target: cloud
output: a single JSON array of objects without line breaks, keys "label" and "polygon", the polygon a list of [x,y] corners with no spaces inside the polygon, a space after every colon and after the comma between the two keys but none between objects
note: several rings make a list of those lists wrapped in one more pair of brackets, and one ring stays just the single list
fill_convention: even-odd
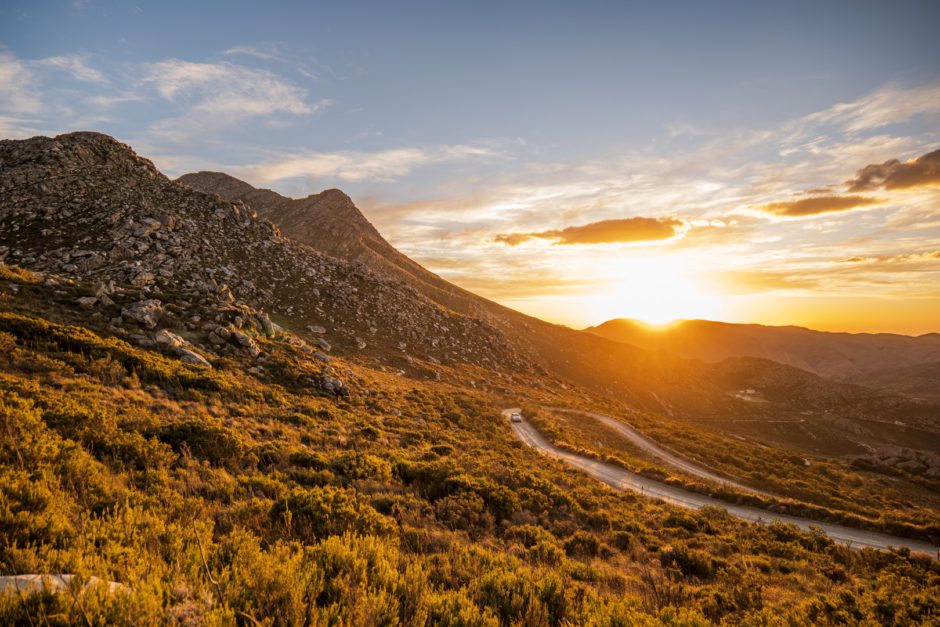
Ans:
[{"label": "cloud", "polygon": [[940,82],[911,88],[890,85],[855,101],[837,104],[823,111],[804,117],[803,121],[810,123],[824,123],[835,124],[853,133],[877,128],[906,121],[919,115],[940,111]]},{"label": "cloud", "polygon": [[326,109],[332,102],[324,98],[312,104],[307,103],[307,91],[284,80],[271,72],[228,63],[198,63],[174,59],[147,65],[144,70],[143,84],[152,85],[162,99],[178,104],[182,111],[178,116],[154,124],[153,130],[177,134],[181,139],[189,138],[191,134],[230,127],[248,118],[280,115],[305,116]]},{"label": "cloud", "polygon": [[279,55],[273,52],[264,50],[254,46],[247,46],[236,46],[225,50],[224,54],[228,56],[239,55],[249,56],[265,60],[271,60],[278,59]]},{"label": "cloud", "polygon": [[828,213],[845,211],[860,207],[883,203],[881,199],[855,195],[840,196],[836,195],[830,195],[806,198],[790,201],[773,202],[757,207],[760,211],[782,217],[794,218],[807,217]]},{"label": "cloud", "polygon": [[903,162],[893,159],[880,164],[868,165],[857,172],[856,178],[846,182],[849,192],[867,191],[876,189],[895,190],[940,184],[940,150],[936,150],[911,161]]},{"label": "cloud", "polygon": [[0,113],[10,117],[38,115],[42,108],[42,104],[37,90],[35,77],[26,64],[22,62],[11,54],[0,52]]},{"label": "cloud", "polygon": [[770,271],[759,269],[737,269],[733,270],[719,270],[711,274],[715,285],[723,292],[729,294],[743,294],[768,291],[799,291],[816,289],[821,285],[819,277],[810,276],[796,273]]},{"label": "cloud", "polygon": [[898,268],[906,270],[910,269],[910,264],[918,264],[929,263],[940,261],[940,250],[913,253],[904,253],[892,255],[854,256],[838,260],[841,264],[858,264],[888,266],[893,265]]},{"label": "cloud", "polygon": [[80,56],[74,55],[57,56],[49,57],[36,61],[37,65],[63,71],[70,74],[75,78],[82,81],[100,83],[107,83],[108,81],[100,71],[88,66]]},{"label": "cloud", "polygon": [[553,240],[555,244],[566,245],[615,243],[631,243],[666,240],[677,236],[685,226],[684,222],[675,218],[659,218],[633,217],[633,218],[605,220],[578,226],[572,226],[560,229],[529,233],[512,233],[498,235],[494,240],[514,247],[533,238]]},{"label": "cloud", "polygon": [[375,152],[343,151],[328,153],[308,153],[264,164],[230,168],[236,175],[262,185],[295,178],[329,178],[349,181],[374,180],[390,180],[407,174],[419,167],[465,159],[495,157],[499,154],[488,148],[463,145],[423,148],[399,148]]}]

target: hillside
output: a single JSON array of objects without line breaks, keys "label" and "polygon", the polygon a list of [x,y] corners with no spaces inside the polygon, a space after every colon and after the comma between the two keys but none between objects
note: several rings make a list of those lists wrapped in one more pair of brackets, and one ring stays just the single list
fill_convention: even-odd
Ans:
[{"label": "hillside", "polygon": [[584,330],[598,336],[650,350],[661,350],[685,357],[715,362],[731,357],[758,357],[793,366],[835,381],[864,381],[866,376],[876,372],[905,369],[911,372],[940,360],[940,334],[935,333],[916,337],[893,334],[857,334],[822,332],[794,326],[775,327],[752,324],[735,324],[702,320],[684,320],[664,328],[652,328],[636,320],[617,319]]},{"label": "hillside", "polygon": [[[680,405],[720,415],[729,407],[774,413],[728,393],[743,385],[759,385],[782,404],[812,401],[823,411],[838,398],[871,402],[885,398],[847,384],[821,393],[816,375],[754,360],[718,367],[650,353],[572,330],[535,322],[516,338],[505,331],[530,324],[524,316],[496,322],[445,308],[408,285],[291,239],[247,207],[170,182],[129,148],[101,134],[81,133],[0,143],[0,558],[3,577],[28,573],[76,575],[68,592],[0,593],[0,624],[694,625],[725,624],[927,623],[937,616],[940,568],[931,558],[900,551],[857,551],[792,526],[746,524],[715,508],[693,511],[617,491],[522,446],[499,411],[508,406],[629,404],[638,425],[675,450],[721,460],[723,472],[741,467],[793,487],[827,517],[934,538],[936,509],[922,493],[936,486],[920,467],[857,470],[848,460],[814,458],[811,467],[782,447],[727,437],[685,415]],[[675,408],[675,417],[640,410],[622,390],[631,390],[651,406]],[[567,360],[591,386],[579,386],[551,367]],[[581,447],[610,445],[573,432]]]}]

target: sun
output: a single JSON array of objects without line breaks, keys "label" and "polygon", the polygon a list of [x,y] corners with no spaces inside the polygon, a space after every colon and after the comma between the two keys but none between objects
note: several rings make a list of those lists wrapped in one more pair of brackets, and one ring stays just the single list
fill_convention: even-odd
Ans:
[{"label": "sun", "polygon": [[721,300],[709,291],[706,282],[698,277],[687,261],[666,256],[658,256],[639,262],[623,263],[618,271],[591,299],[592,317],[599,321],[615,318],[632,318],[640,320],[654,327],[664,327],[677,320],[698,318],[711,319],[718,317],[721,310]]}]

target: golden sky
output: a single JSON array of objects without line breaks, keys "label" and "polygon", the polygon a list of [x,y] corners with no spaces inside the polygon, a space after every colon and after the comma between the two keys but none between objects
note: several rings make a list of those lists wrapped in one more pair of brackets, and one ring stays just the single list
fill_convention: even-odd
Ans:
[{"label": "golden sky", "polygon": [[694,318],[778,325],[794,324],[823,330],[920,334],[940,330],[940,83],[908,88],[887,86],[864,97],[760,131],[748,130],[721,135],[695,134],[679,154],[636,153],[572,165],[534,168],[523,177],[472,190],[465,195],[395,205],[368,199],[366,207],[394,243],[439,274],[471,290],[532,315],[580,328],[622,316],[655,323]]}]

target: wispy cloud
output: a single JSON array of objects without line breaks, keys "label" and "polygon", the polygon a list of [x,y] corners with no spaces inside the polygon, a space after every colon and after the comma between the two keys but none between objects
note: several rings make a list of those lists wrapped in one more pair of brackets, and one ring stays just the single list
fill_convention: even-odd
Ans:
[{"label": "wispy cloud", "polygon": [[331,152],[312,152],[251,166],[244,166],[229,168],[237,175],[245,178],[256,184],[270,184],[289,179],[301,178],[316,179],[336,179],[348,181],[374,180],[387,181],[407,174],[420,167],[461,160],[498,157],[498,153],[489,148],[465,145],[454,145],[425,148],[403,148],[372,152],[351,151]]},{"label": "wispy cloud", "polygon": [[836,124],[851,133],[875,129],[889,125],[906,121],[916,116],[940,112],[940,82],[913,87],[904,87],[896,85],[889,85],[870,94],[851,102],[837,104],[823,111],[812,114],[803,118],[803,123],[820,124]]},{"label": "wispy cloud", "polygon": [[279,115],[306,116],[326,109],[331,103],[327,98],[312,103],[308,102],[306,90],[287,81],[271,72],[229,63],[198,63],[174,59],[151,64],[145,68],[143,81],[145,85],[151,85],[162,98],[175,104],[179,109],[178,115],[161,121],[154,125],[155,130],[187,138],[207,131],[230,127],[248,118]]},{"label": "wispy cloud", "polygon": [[108,82],[102,72],[97,69],[90,67],[82,57],[77,55],[63,55],[44,58],[34,62],[39,66],[50,68],[66,72],[78,80],[97,83],[104,83]]},{"label": "wispy cloud", "polygon": [[280,58],[278,54],[270,50],[264,50],[256,46],[244,45],[229,48],[223,53],[227,56],[235,56],[240,55],[253,57],[264,60],[272,60]]},{"label": "wispy cloud", "polygon": [[41,111],[42,105],[35,78],[33,73],[26,64],[11,54],[0,52],[0,112],[10,116],[37,115]]}]

